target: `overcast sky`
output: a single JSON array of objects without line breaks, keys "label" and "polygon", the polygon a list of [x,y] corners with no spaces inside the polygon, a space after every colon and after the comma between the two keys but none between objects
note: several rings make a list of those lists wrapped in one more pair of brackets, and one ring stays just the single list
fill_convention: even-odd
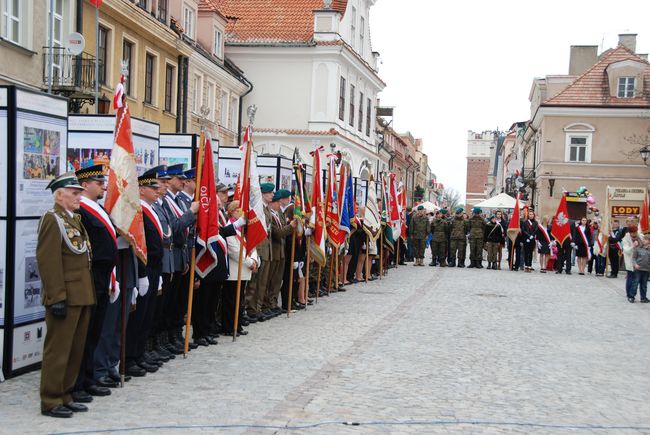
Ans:
[{"label": "overcast sky", "polygon": [[508,128],[513,122],[528,120],[530,116],[528,97],[533,78],[553,74],[568,74],[569,45],[601,45],[605,49],[616,46],[619,33],[637,33],[637,53],[650,52],[650,1],[550,0],[535,2],[516,0],[501,0],[487,1],[379,0],[371,10],[370,25],[373,49],[381,54],[380,75],[388,85],[380,95],[381,105],[395,106],[394,128],[400,132],[408,131],[424,140],[424,148],[429,157],[429,165],[439,181],[458,190],[464,198],[466,170],[466,130],[478,131]]}]

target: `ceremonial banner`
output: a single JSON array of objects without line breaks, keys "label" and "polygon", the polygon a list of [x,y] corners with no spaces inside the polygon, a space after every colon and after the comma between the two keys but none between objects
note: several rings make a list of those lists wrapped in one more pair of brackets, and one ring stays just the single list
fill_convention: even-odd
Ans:
[{"label": "ceremonial banner", "polygon": [[339,244],[344,244],[346,235],[350,234],[353,220],[355,216],[353,186],[353,182],[350,165],[346,163],[342,163],[340,170],[340,174],[341,182],[339,186],[339,196],[341,199],[341,210],[339,227],[344,234],[342,235],[342,239],[339,239]]},{"label": "ceremonial banner", "polygon": [[340,230],[340,213],[338,196],[336,186],[337,188],[336,175],[336,156],[332,154],[329,156],[327,198],[325,213],[327,232],[330,242],[334,247],[338,248],[345,239],[345,233]]},{"label": "ceremonial banner", "polygon": [[648,191],[646,190],[644,194],[644,199],[640,214],[639,226],[639,230],[642,234],[646,234],[650,232],[649,213],[650,213],[649,204]]},{"label": "ceremonial banner", "polygon": [[118,231],[133,248],[136,255],[143,263],[147,263],[147,249],[145,240],[143,219],[140,201],[138,180],[132,135],[130,112],[127,103],[121,98],[117,108],[114,141],[109,167],[107,192],[104,206],[109,214],[114,225]]},{"label": "ceremonial banner", "polygon": [[321,179],[321,171],[320,152],[323,148],[322,146],[317,148],[310,154],[313,156],[312,195],[311,203],[312,213],[310,219],[310,226],[313,230],[310,247],[311,254],[314,260],[321,266],[325,266],[325,217],[323,203],[323,191]]},{"label": "ceremonial banner", "polygon": [[393,231],[392,227],[390,223],[389,210],[390,199],[389,195],[389,191],[387,188],[388,181],[384,175],[381,182],[382,200],[381,223],[384,228],[383,232],[384,236],[384,241],[388,249],[391,251],[394,249],[394,244]]},{"label": "ceremonial banner", "polygon": [[519,192],[516,195],[516,200],[515,207],[508,226],[507,233],[508,238],[514,243],[517,237],[521,230],[520,225],[520,219],[519,196]]},{"label": "ceremonial banner", "polygon": [[566,199],[566,195],[563,195],[558,207],[555,217],[553,219],[551,231],[551,235],[557,240],[561,246],[567,238],[571,239],[571,233],[570,222],[568,217],[568,213]]},{"label": "ceremonial banner", "polygon": [[390,173],[390,207],[389,211],[390,215],[390,220],[393,231],[393,236],[396,242],[401,235],[401,208],[397,191],[396,182],[396,174]]},{"label": "ceremonial banner", "polygon": [[364,231],[368,234],[372,241],[376,241],[379,235],[381,226],[376,194],[376,190],[373,181],[372,174],[370,177],[366,201],[364,217]]},{"label": "ceremonial banner", "polygon": [[250,252],[260,243],[267,238],[267,223],[263,208],[262,196],[256,162],[252,157],[253,144],[251,127],[247,127],[244,139],[244,151],[242,155],[242,169],[240,173],[240,194],[241,198],[240,203],[243,213],[247,218],[246,245],[245,245],[247,252]]}]

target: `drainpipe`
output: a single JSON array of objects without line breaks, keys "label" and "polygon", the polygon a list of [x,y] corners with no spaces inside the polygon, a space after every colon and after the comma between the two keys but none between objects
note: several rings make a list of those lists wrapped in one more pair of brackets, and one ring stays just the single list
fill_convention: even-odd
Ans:
[{"label": "drainpipe", "polygon": [[239,108],[238,131],[238,140],[237,145],[241,144],[242,128],[243,104],[244,97],[251,93],[254,87],[252,83],[242,75],[240,77],[245,83],[248,87],[248,90],[244,94],[239,97]]},{"label": "drainpipe", "polygon": [[183,125],[182,132],[185,133],[187,132],[188,115],[188,74],[189,58],[184,56],[183,61]]},{"label": "drainpipe", "polygon": [[[75,31],[83,35],[83,6],[84,2],[82,0],[78,0],[76,6],[76,14]],[[80,86],[81,82],[82,68],[82,54],[76,56],[77,61],[75,67],[75,86]],[[97,62],[98,54],[97,52],[95,55],[95,62]],[[94,80],[98,80],[97,75]]]},{"label": "drainpipe", "polygon": [[183,56],[179,54],[178,58],[177,85],[177,96],[176,119],[176,133],[181,133],[182,113],[181,85],[183,78],[182,68]]}]

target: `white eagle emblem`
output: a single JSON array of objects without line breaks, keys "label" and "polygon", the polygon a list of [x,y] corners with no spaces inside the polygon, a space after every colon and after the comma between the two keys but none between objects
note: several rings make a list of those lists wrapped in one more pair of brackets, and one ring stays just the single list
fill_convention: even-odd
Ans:
[{"label": "white eagle emblem", "polygon": [[563,212],[560,212],[557,217],[556,220],[557,224],[560,226],[562,226],[568,223],[569,221],[569,220]]}]

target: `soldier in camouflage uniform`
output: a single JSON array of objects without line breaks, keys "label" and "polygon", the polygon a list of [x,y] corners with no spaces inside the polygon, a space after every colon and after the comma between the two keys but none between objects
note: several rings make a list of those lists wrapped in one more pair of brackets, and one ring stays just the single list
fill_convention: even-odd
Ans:
[{"label": "soldier in camouflage uniform", "polygon": [[449,228],[447,220],[443,216],[448,212],[443,209],[436,213],[435,217],[431,225],[432,240],[431,244],[432,250],[432,260],[429,266],[435,266],[438,261],[441,267],[446,267],[447,265],[446,261],[447,235]]},{"label": "soldier in camouflage uniform", "polygon": [[485,232],[486,224],[481,215],[482,210],[476,207],[472,209],[473,215],[469,220],[469,233],[470,255],[470,263],[469,268],[483,268],[482,263],[482,255],[485,239]]},{"label": "soldier in camouflage uniform", "polygon": [[423,206],[418,206],[416,213],[412,216],[409,229],[412,242],[415,261],[414,266],[424,266],[425,243],[428,235],[429,223]]},{"label": "soldier in camouflage uniform", "polygon": [[469,232],[469,221],[463,218],[463,208],[460,207],[455,210],[456,212],[450,224],[450,256],[452,259],[449,265],[450,267],[456,266],[461,268],[465,267],[466,250],[467,242],[467,235]]}]

